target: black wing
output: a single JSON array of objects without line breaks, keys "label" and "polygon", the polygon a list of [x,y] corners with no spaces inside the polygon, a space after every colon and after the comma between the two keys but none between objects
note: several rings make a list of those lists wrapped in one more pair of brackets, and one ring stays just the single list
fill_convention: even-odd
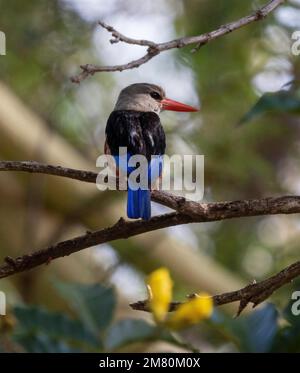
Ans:
[{"label": "black wing", "polygon": [[160,155],[164,154],[166,145],[165,140],[165,134],[158,115],[153,112],[142,112],[119,110],[121,111],[113,111],[108,119],[106,127],[106,141],[112,155],[116,155],[119,154],[119,147],[127,147],[127,152],[132,155],[139,154],[145,155],[149,160],[152,155]]}]

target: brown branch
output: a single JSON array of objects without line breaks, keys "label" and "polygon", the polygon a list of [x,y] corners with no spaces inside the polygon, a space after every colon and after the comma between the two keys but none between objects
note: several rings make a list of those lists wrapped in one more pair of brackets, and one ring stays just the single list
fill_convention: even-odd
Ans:
[{"label": "brown branch", "polygon": [[[82,249],[118,239],[128,238],[139,234],[181,224],[207,222],[223,220],[239,217],[243,217],[278,214],[285,214],[300,213],[300,196],[292,196],[274,197],[251,200],[207,203],[200,203],[192,201],[161,191],[152,191],[153,200],[176,210],[175,212],[154,217],[148,221],[125,221],[122,217],[117,223],[111,227],[93,232],[88,232],[84,235],[69,240],[63,241],[39,251],[35,251],[28,255],[21,256],[16,258],[6,257],[5,262],[0,268],[0,278],[7,277],[16,273],[29,270],[43,264],[47,264],[50,260],[69,255]],[[250,302],[256,305],[268,298],[273,292],[296,277],[300,275],[300,261],[291,265],[273,277],[256,284],[251,284],[240,290],[214,296],[215,305],[220,305],[240,300],[239,314]],[[27,161],[22,162],[16,161],[0,161],[0,171],[21,171],[31,173],[39,173],[64,177],[91,183],[96,183],[97,173],[91,171],[79,170]],[[147,310],[147,303],[143,301],[132,305],[133,309]],[[175,309],[180,303],[171,303],[171,310]]]},{"label": "brown branch", "polygon": [[130,38],[120,33],[112,27],[101,21],[99,21],[99,25],[111,33],[114,38],[109,41],[112,43],[116,43],[120,41],[125,43],[148,47],[146,54],[140,58],[125,64],[109,66],[100,66],[89,64],[81,65],[82,72],[76,76],[72,77],[71,81],[75,83],[79,83],[90,75],[92,75],[98,72],[110,72],[121,71],[136,68],[144,64],[160,53],[176,48],[182,48],[191,45],[195,45],[193,52],[199,49],[204,45],[235,30],[239,29],[253,22],[261,20],[276,9],[279,5],[283,4],[285,0],[271,0],[264,6],[252,13],[238,20],[221,26],[215,30],[201,35],[189,37],[184,37],[161,43],[157,43],[147,40]]},{"label": "brown branch", "polygon": [[186,216],[181,216],[177,212],[158,216],[148,221],[143,221],[139,220],[130,222],[125,221],[122,217],[114,226],[93,232],[88,232],[85,234],[56,244],[41,250],[35,251],[30,254],[21,256],[14,259],[10,257],[6,257],[5,260],[6,264],[0,266],[0,278],[7,277],[17,273],[29,270],[43,264],[46,264],[55,259],[66,256],[86,248],[107,242],[119,239],[123,239],[147,232],[171,226],[192,222],[192,219]]},{"label": "brown branch", "polygon": [[64,177],[86,182],[95,183],[97,177],[97,173],[90,171],[80,170],[63,167],[59,166],[55,166],[41,163],[33,161],[0,161],[0,171],[19,171],[31,173],[39,173],[51,175]]},{"label": "brown branch", "polygon": [[[259,199],[206,203],[199,203],[194,201],[188,200],[183,197],[177,196],[167,192],[161,191],[152,191],[152,200],[177,211],[182,215],[187,215],[197,222],[205,222],[221,220],[240,217],[244,217],[274,214],[287,214],[300,213],[300,196],[271,197]],[[32,173],[39,173],[69,178],[90,183],[96,183],[97,173],[92,171],[80,170],[58,166],[50,165],[32,161],[0,161],[0,171],[18,171]]]},{"label": "brown branch", "polygon": [[130,44],[136,45],[149,47],[150,48],[156,48],[157,44],[151,41],[142,39],[138,39],[130,38],[122,34],[116,30],[111,26],[102,21],[99,21],[98,24],[112,34],[113,38],[113,39],[110,40],[111,44],[117,43],[120,41]]},{"label": "brown branch", "polygon": [[[300,261],[297,261],[273,276],[260,282],[250,284],[239,290],[225,293],[213,296],[214,306],[218,306],[234,302],[239,301],[239,307],[237,313],[238,317],[249,303],[253,303],[253,308],[264,301],[273,294],[276,290],[289,283],[295,278],[300,276]],[[131,308],[135,310],[144,311],[149,312],[148,301],[144,300],[145,301],[140,301],[130,304]],[[169,311],[171,312],[177,309],[183,302],[171,302]],[[195,297],[197,294],[192,294],[187,298]]]}]

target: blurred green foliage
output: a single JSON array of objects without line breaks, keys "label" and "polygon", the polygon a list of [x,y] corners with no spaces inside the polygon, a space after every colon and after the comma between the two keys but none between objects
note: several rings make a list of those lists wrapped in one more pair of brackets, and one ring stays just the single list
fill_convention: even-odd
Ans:
[{"label": "blurred green foliage", "polygon": [[[189,50],[179,50],[179,59],[193,68],[196,84],[202,100],[202,125],[195,126],[192,140],[188,138],[205,156],[205,172],[206,198],[212,200],[254,198],[292,192],[285,179],[290,172],[287,165],[291,162],[297,165],[299,157],[298,143],[299,129],[299,117],[295,115],[299,106],[298,90],[281,91],[282,86],[300,75],[300,59],[290,54],[290,37],[293,27],[280,23],[273,13],[265,22],[257,22],[206,45],[190,57]],[[273,248],[260,238],[261,226],[256,218],[237,221],[219,223],[213,233],[213,244],[207,249],[218,260],[235,271],[244,274],[242,266],[250,276],[260,276],[255,274],[256,261],[243,267],[251,255],[247,254],[256,247],[262,252],[270,253],[276,263],[276,255]],[[207,1],[185,0],[185,15],[177,21],[178,30],[189,35],[194,35],[213,29],[217,26],[238,18],[264,3],[263,1]],[[258,76],[265,76],[264,83],[277,82],[278,93],[262,93],[255,83]],[[299,12],[298,6],[294,3],[288,2],[291,11]],[[278,268],[275,264],[264,271],[264,276]],[[295,255],[292,250],[287,249],[288,255],[285,260],[292,259]],[[253,121],[243,126],[237,126],[241,119]],[[286,80],[280,81],[280,75],[283,71],[288,72]],[[283,250],[283,246],[276,248],[279,252]],[[287,62],[287,69],[282,62]],[[201,233],[198,240],[201,244]],[[253,274],[249,265],[254,268]],[[271,67],[270,61],[274,62]]]},{"label": "blurred green foliage", "polygon": [[[201,100],[201,114],[195,120],[191,117],[167,127],[169,150],[177,149],[177,141],[181,141],[194,152],[205,155],[205,200],[240,199],[294,193],[299,181],[299,89],[294,86],[286,89],[282,86],[290,80],[297,82],[300,75],[300,58],[291,55],[289,42],[294,26],[283,22],[278,15],[270,15],[265,21],[257,22],[203,46],[198,52],[191,54],[188,47],[169,56],[175,63],[192,71],[195,89]],[[77,87],[68,78],[78,72],[81,63],[102,63],[101,58],[95,51],[95,24],[86,20],[64,0],[0,1],[0,29],[7,34],[7,55],[1,58],[0,79],[14,91],[24,102],[44,119],[51,130],[59,133],[88,159],[95,160],[103,133],[106,118],[114,103],[116,87],[120,74],[96,74]],[[25,305],[18,303],[10,315],[17,320],[16,326],[1,329],[1,350],[13,349],[10,342],[29,352],[97,351],[116,350],[134,342],[164,340],[184,347],[181,337],[163,334],[147,321],[127,318],[115,321],[116,295],[109,286],[56,283],[56,289],[67,302],[69,313],[53,312],[59,297],[53,289],[50,298],[34,293],[32,284],[38,284],[35,277],[41,275],[37,272],[16,287]],[[190,233],[195,235],[198,249],[247,282],[265,277],[298,258],[299,218],[295,216],[279,222],[271,217],[242,219],[192,227]],[[239,351],[299,351],[300,320],[290,315],[290,305],[281,313],[291,294],[291,288],[287,287],[275,295],[276,310],[273,304],[233,321],[218,310],[212,321],[203,328],[195,329],[197,340],[204,338],[218,348],[229,341]],[[179,8],[173,23],[179,35],[195,35],[212,30],[220,25],[246,15],[266,1],[214,0],[166,0],[171,9]],[[155,260],[147,258],[139,242],[124,240],[110,244],[123,261],[140,274],[146,274],[158,265]],[[119,1],[118,10],[106,15],[108,21],[118,13],[125,17],[139,17],[126,2]],[[177,278],[175,290],[178,295],[189,293],[189,287]],[[99,112],[86,107],[93,97],[99,98]],[[46,301],[47,307],[32,306],[33,299],[39,296]],[[286,2],[293,12],[300,12],[296,2]],[[274,81],[278,85],[274,92],[268,92],[268,83]],[[1,252],[7,239],[3,234],[0,245]],[[157,69],[156,80],[160,82],[160,73]],[[256,83],[262,75],[264,84]],[[285,73],[286,81],[281,80],[281,73]],[[129,73],[123,72],[126,82]],[[242,118],[244,125],[238,126]],[[93,203],[94,209],[101,208]]]},{"label": "blurred green foliage", "polygon": [[155,325],[141,319],[123,319],[113,323],[115,309],[116,295],[113,289],[98,284],[88,285],[64,283],[55,281],[55,286],[62,297],[67,301],[74,316],[72,318],[66,314],[50,311],[38,306],[30,306],[23,305],[15,306],[8,317],[14,317],[15,321],[7,328],[7,320],[3,319],[3,324],[0,324],[0,348],[4,350],[8,339],[19,346],[26,352],[56,352],[60,353],[73,352],[87,352],[112,351],[117,350],[131,343],[160,340],[183,345],[179,338],[176,338],[166,330],[162,330]]},{"label": "blurred green foliage", "polygon": [[[73,318],[68,315],[50,311],[38,306],[31,306],[21,305],[14,307],[10,316],[16,319],[9,330],[5,330],[5,323],[1,325],[0,349],[5,351],[5,346],[13,344],[15,349],[27,352],[55,352],[59,353],[74,352],[82,352],[119,351],[133,344],[143,343],[151,341],[165,341],[187,350],[200,351],[197,347],[185,341],[184,335],[175,333],[142,319],[125,318],[114,322],[114,315],[116,296],[112,288],[95,285],[87,285],[56,282],[55,286],[59,292],[68,302],[73,312]],[[225,316],[216,310],[212,319],[206,323],[207,330],[216,330],[219,336],[218,344],[229,342],[234,346],[233,350],[244,352],[299,352],[299,340],[300,318],[291,313],[292,303],[289,303],[281,316],[273,304],[269,304],[247,316],[240,316],[237,320]],[[82,303],[83,299],[90,300]]]},{"label": "blurred green foliage", "polygon": [[269,113],[279,114],[286,113],[299,114],[300,110],[300,91],[298,90],[286,91],[282,90],[277,92],[271,93],[267,93],[261,96],[257,102],[243,117],[240,121],[240,125],[241,124],[248,122],[264,114]]}]

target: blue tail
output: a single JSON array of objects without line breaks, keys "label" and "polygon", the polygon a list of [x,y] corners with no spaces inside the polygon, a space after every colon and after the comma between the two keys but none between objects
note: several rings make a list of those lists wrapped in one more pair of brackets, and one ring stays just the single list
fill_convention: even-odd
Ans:
[{"label": "blue tail", "polygon": [[149,220],[151,217],[151,205],[150,190],[141,190],[143,189],[132,190],[129,185],[128,187],[127,204],[127,214],[129,218],[136,219],[141,218],[145,220]]},{"label": "blue tail", "polygon": [[[151,193],[149,189],[136,189],[132,184],[130,187],[130,181],[128,181],[127,211],[128,218],[136,219],[141,218],[148,221],[151,217]],[[149,188],[151,183],[157,179],[161,175],[162,171],[162,163],[163,157],[160,155],[153,158],[148,166],[148,172]],[[130,154],[128,154],[123,157],[121,156],[114,156],[117,166],[122,171],[128,175],[136,168],[134,167],[128,167],[128,159],[130,158]]]}]

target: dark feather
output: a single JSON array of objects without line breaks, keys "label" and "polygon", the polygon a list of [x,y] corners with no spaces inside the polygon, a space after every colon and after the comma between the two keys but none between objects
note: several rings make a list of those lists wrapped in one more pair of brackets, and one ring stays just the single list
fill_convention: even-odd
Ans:
[{"label": "dark feather", "polygon": [[139,154],[145,155],[149,161],[152,155],[160,155],[164,154],[166,145],[165,140],[165,134],[158,115],[153,112],[142,112],[121,110],[119,111],[113,111],[109,116],[106,127],[106,142],[112,155],[119,155],[119,147],[127,147],[127,152],[132,155]]}]

